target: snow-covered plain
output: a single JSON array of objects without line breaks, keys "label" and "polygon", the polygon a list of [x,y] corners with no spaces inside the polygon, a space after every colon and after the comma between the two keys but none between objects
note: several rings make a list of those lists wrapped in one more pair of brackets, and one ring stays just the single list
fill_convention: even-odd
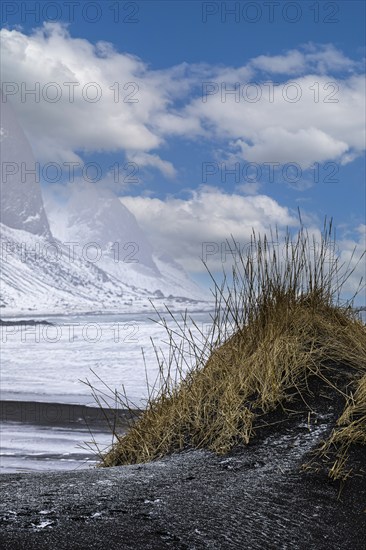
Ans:
[{"label": "snow-covered plain", "polygon": [[[97,459],[89,445],[96,451],[92,438],[87,429],[73,429],[32,425],[15,422],[1,422],[1,452],[0,473],[8,473],[50,470],[68,470],[95,466]],[[112,438],[110,433],[94,433],[99,449],[103,450],[111,444]]]},{"label": "snow-covered plain", "polygon": [[[112,315],[56,316],[44,318],[53,325],[19,326],[0,326],[2,367],[0,400],[6,401],[80,404],[90,406],[96,406],[91,390],[83,381],[89,380],[96,388],[105,389],[98,377],[112,389],[122,390],[122,385],[133,406],[144,407],[148,395],[147,382],[152,386],[156,379],[159,369],[151,339],[162,352],[168,349],[166,330],[162,326],[150,320],[153,314]],[[92,451],[78,447],[91,439],[87,428],[71,426],[60,427],[6,421],[1,423],[1,473],[7,473],[19,471],[60,470],[90,467],[96,463]],[[209,332],[210,318],[208,313],[196,313],[192,316],[202,332]],[[111,434],[99,432],[94,435],[101,450],[111,444]],[[109,403],[113,405],[112,395]],[[144,349],[145,363],[142,353]]]},{"label": "snow-covered plain", "polygon": [[[2,359],[1,400],[38,401],[95,405],[89,387],[80,381],[88,379],[97,387],[103,387],[91,370],[113,389],[121,390],[123,385],[127,395],[136,405],[141,406],[147,396],[146,375],[142,352],[143,347],[149,381],[153,385],[158,373],[158,366],[151,340],[155,342],[156,346],[166,351],[168,347],[165,328],[150,320],[153,314],[51,317],[45,318],[53,325],[19,326],[0,326]],[[207,331],[210,323],[209,313],[197,313],[191,316],[202,330]]]}]

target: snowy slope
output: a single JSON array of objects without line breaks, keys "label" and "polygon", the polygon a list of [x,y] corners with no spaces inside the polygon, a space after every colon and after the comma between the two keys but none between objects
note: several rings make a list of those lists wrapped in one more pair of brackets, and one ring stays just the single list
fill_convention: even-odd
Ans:
[{"label": "snowy slope", "polygon": [[80,257],[72,254],[69,248],[56,241],[50,241],[45,237],[37,236],[25,231],[11,229],[1,223],[1,283],[0,281],[2,315],[16,314],[25,311],[37,313],[70,313],[74,311],[91,311],[132,309],[128,304],[142,302],[147,303],[147,296],[140,292],[136,292],[109,276],[96,266]]},{"label": "snowy slope", "polygon": [[[51,240],[20,230],[15,230],[0,223],[0,250],[1,258],[0,297],[0,317],[19,316],[26,314],[33,316],[40,315],[103,312],[135,313],[141,311],[152,310],[150,298],[157,309],[164,310],[166,304],[173,310],[183,309],[180,298],[163,299],[157,294],[125,284],[103,270],[96,264],[88,261],[80,255],[73,253],[72,248],[63,244],[55,239]],[[210,303],[190,302],[190,311],[206,309],[210,309]]]},{"label": "snowy slope", "polygon": [[60,206],[51,201],[46,202],[46,208],[53,234],[64,242],[75,242],[79,251],[90,249],[91,254],[93,247],[91,243],[95,243],[94,256],[99,256],[96,265],[124,283],[165,297],[173,296],[196,300],[202,300],[207,299],[203,291],[188,277],[183,268],[167,255],[156,253],[148,239],[139,226],[134,216],[121,202],[118,197],[108,191],[99,189],[83,184],[78,184],[78,187],[74,189],[66,205]]},{"label": "snowy slope", "polygon": [[[155,274],[159,274],[152,258],[152,246],[138,225],[134,216],[110,191],[103,189],[98,189],[94,186],[80,180],[73,188],[67,203],[58,207],[53,203],[55,210],[46,201],[46,208],[52,227],[53,233],[56,237],[65,242],[69,240],[77,243],[82,246],[95,242],[105,254],[116,260],[129,261],[131,267],[137,263],[151,270]],[[128,243],[132,243],[128,249]]]}]

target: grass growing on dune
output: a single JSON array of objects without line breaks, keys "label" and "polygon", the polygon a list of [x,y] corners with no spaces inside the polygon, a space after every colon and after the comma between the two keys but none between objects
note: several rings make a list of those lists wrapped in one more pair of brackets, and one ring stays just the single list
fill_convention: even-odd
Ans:
[{"label": "grass growing on dune", "polygon": [[355,393],[348,398],[348,402],[342,414],[338,420],[336,427],[327,441],[322,446],[319,450],[320,456],[324,458],[330,463],[329,476],[334,479],[345,479],[353,472],[347,468],[349,452],[351,447],[356,444],[366,445],[366,373],[358,382]]},{"label": "grass growing on dune", "polygon": [[[340,265],[335,254],[335,240],[331,222],[325,225],[320,239],[311,238],[303,226],[294,239],[288,232],[280,246],[277,232],[262,237],[253,232],[249,255],[237,254],[232,271],[220,285],[213,280],[215,307],[210,334],[206,335],[186,316],[176,317],[168,311],[169,323],[160,316],[160,323],[165,327],[169,341],[169,353],[167,357],[157,353],[160,370],[158,392],[151,392],[146,408],[132,425],[126,435],[120,436],[110,450],[102,456],[102,466],[147,462],[188,448],[205,448],[220,454],[228,452],[238,444],[247,444],[255,434],[257,420],[284,403],[290,394],[306,395],[309,377],[319,377],[323,382],[331,384],[328,375],[335,365],[342,365],[359,384],[353,400],[349,402],[328,445],[336,445],[341,452],[331,474],[336,478],[342,469],[340,464],[353,440],[365,444],[366,346],[366,329],[351,308],[352,300],[341,306],[340,295],[343,286],[352,273],[350,267]],[[132,407],[127,399],[120,397],[123,407]]]}]

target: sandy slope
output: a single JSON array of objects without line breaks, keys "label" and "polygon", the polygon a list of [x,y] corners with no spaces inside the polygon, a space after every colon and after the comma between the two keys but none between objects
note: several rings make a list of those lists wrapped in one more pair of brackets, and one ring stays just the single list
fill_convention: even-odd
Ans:
[{"label": "sandy slope", "polygon": [[[191,451],[148,464],[78,472],[5,475],[1,477],[2,488],[0,544],[6,549],[104,549],[110,547],[126,550],[190,549],[245,550],[285,549],[302,550],[364,550],[366,542],[366,477],[355,477],[346,483],[339,498],[340,485],[329,480],[324,473],[313,474],[301,472],[300,467],[310,452],[327,433],[336,414],[333,405],[325,400],[308,425],[306,412],[294,415],[287,421],[259,434],[252,444],[226,457],[219,457],[204,451]],[[365,467],[365,454],[362,448],[356,449],[350,465]]]}]

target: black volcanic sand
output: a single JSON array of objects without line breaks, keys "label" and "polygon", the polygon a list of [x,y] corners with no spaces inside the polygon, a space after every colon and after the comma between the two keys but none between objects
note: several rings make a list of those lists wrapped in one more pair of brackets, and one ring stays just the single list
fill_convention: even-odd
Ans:
[{"label": "black volcanic sand", "polygon": [[54,326],[52,325],[54,324],[44,320],[39,321],[31,320],[17,320],[13,321],[9,320],[4,320],[0,319],[0,326],[28,326],[45,325]]},{"label": "black volcanic sand", "polygon": [[310,415],[301,402],[291,404],[291,408],[298,411],[284,420],[280,410],[272,414],[273,425],[259,429],[255,438],[247,447],[239,447],[228,456],[217,456],[207,451],[189,451],[146,464],[61,473],[7,474],[1,475],[0,548],[33,550],[52,549],[83,549],[164,550],[237,549],[366,550],[366,459],[364,447],[354,447],[349,463],[355,472],[363,469],[365,475],[355,475],[345,483],[331,481],[322,467],[318,473],[304,472],[300,467],[309,457],[309,453],[328,435],[344,403],[323,394],[309,403],[315,412]]},{"label": "black volcanic sand", "polygon": [[[131,416],[130,412],[126,410],[108,409],[83,405],[63,403],[26,401],[4,400],[0,400],[0,421],[10,422],[18,422],[35,425],[54,427],[62,427],[71,429],[76,428],[85,428],[89,427],[91,431],[108,431],[108,426],[112,426],[116,420],[120,432],[125,432],[131,420]],[[133,413],[137,418],[138,412],[133,410]]]}]

